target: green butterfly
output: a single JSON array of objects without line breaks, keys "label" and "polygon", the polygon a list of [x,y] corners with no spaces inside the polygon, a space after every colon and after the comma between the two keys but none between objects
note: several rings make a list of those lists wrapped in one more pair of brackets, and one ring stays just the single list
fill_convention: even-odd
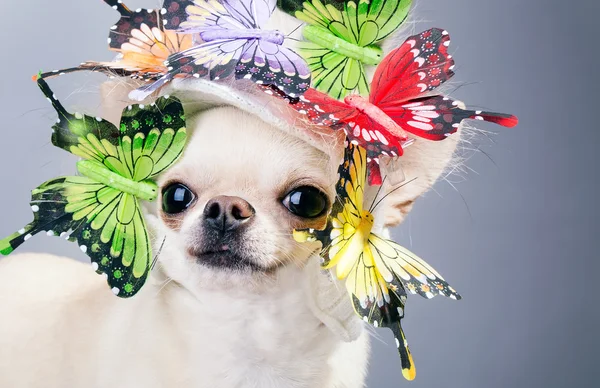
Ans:
[{"label": "green butterfly", "polygon": [[[396,30],[406,18],[413,0],[359,0],[357,5],[355,1],[340,2],[333,0],[313,0],[309,2],[303,2],[303,10],[294,11],[294,16],[308,24],[303,30],[303,35],[308,42],[300,42],[298,50],[307,61],[313,76],[313,87],[328,94],[337,99],[341,99],[353,91],[365,96],[369,94],[369,84],[365,70],[365,65],[376,65],[383,59],[383,53],[378,44]],[[279,3],[287,6],[290,12],[295,8],[288,3]]]},{"label": "green butterfly", "polygon": [[183,151],[187,138],[182,104],[176,98],[162,97],[149,106],[137,105],[124,109],[119,129],[104,119],[68,112],[54,96],[46,82],[38,76],[37,84],[58,113],[58,122],[53,126],[52,143],[83,159],[76,163],[80,176],[71,176],[58,178],[48,181],[32,191],[31,209],[34,213],[34,221],[16,233],[0,241],[0,254],[7,255],[33,235],[45,230],[49,236],[60,236],[79,244],[82,251],[91,258],[93,268],[100,274],[105,274],[109,285],[114,293],[121,297],[130,297],[136,294],[144,283],[152,264],[152,249],[143,213],[140,206],[140,200],[154,201],[157,197],[158,187],[152,179],[174,164]]}]

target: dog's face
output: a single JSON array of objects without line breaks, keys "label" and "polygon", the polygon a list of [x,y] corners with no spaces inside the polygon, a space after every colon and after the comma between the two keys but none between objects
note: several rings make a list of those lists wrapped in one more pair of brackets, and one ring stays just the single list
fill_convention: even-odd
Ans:
[{"label": "dog's face", "polygon": [[161,194],[158,207],[159,230],[166,238],[161,258],[161,265],[167,275],[187,287],[194,288],[201,284],[222,287],[224,283],[234,285],[240,281],[246,283],[274,277],[280,268],[292,265],[301,267],[319,247],[295,242],[291,231],[300,228],[323,228],[334,197],[338,161],[331,161],[329,156],[293,136],[266,124],[258,118],[236,109],[223,107],[210,110],[192,116],[188,122],[190,138],[184,154],[178,163],[161,177],[159,183]]}]

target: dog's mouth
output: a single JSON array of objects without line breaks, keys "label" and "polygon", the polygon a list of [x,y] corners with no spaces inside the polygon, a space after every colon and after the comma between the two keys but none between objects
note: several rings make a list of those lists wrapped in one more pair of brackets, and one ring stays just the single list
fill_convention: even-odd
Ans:
[{"label": "dog's mouth", "polygon": [[198,263],[207,266],[215,268],[237,270],[247,270],[265,272],[267,269],[256,263],[245,255],[239,253],[228,244],[221,244],[215,247],[202,247],[204,248],[190,247],[188,250],[189,255],[197,259]]}]

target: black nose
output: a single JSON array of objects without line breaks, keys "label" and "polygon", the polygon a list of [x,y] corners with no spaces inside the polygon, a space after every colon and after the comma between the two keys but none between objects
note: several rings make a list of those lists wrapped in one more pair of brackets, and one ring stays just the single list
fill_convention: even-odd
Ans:
[{"label": "black nose", "polygon": [[246,201],[239,197],[227,196],[218,196],[207,202],[204,211],[204,222],[211,229],[222,232],[234,230],[251,220],[255,213],[254,208]]}]

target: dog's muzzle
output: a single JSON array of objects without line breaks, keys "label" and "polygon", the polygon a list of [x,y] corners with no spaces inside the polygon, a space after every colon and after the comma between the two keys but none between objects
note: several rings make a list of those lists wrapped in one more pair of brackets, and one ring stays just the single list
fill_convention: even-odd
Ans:
[{"label": "dog's muzzle", "polygon": [[209,201],[205,206],[201,220],[202,230],[202,247],[190,249],[190,254],[196,257],[203,264],[220,268],[241,269],[248,268],[256,270],[264,270],[262,268],[247,258],[244,247],[244,232],[254,219],[255,210],[249,203],[240,197],[226,196],[217,196]]}]

